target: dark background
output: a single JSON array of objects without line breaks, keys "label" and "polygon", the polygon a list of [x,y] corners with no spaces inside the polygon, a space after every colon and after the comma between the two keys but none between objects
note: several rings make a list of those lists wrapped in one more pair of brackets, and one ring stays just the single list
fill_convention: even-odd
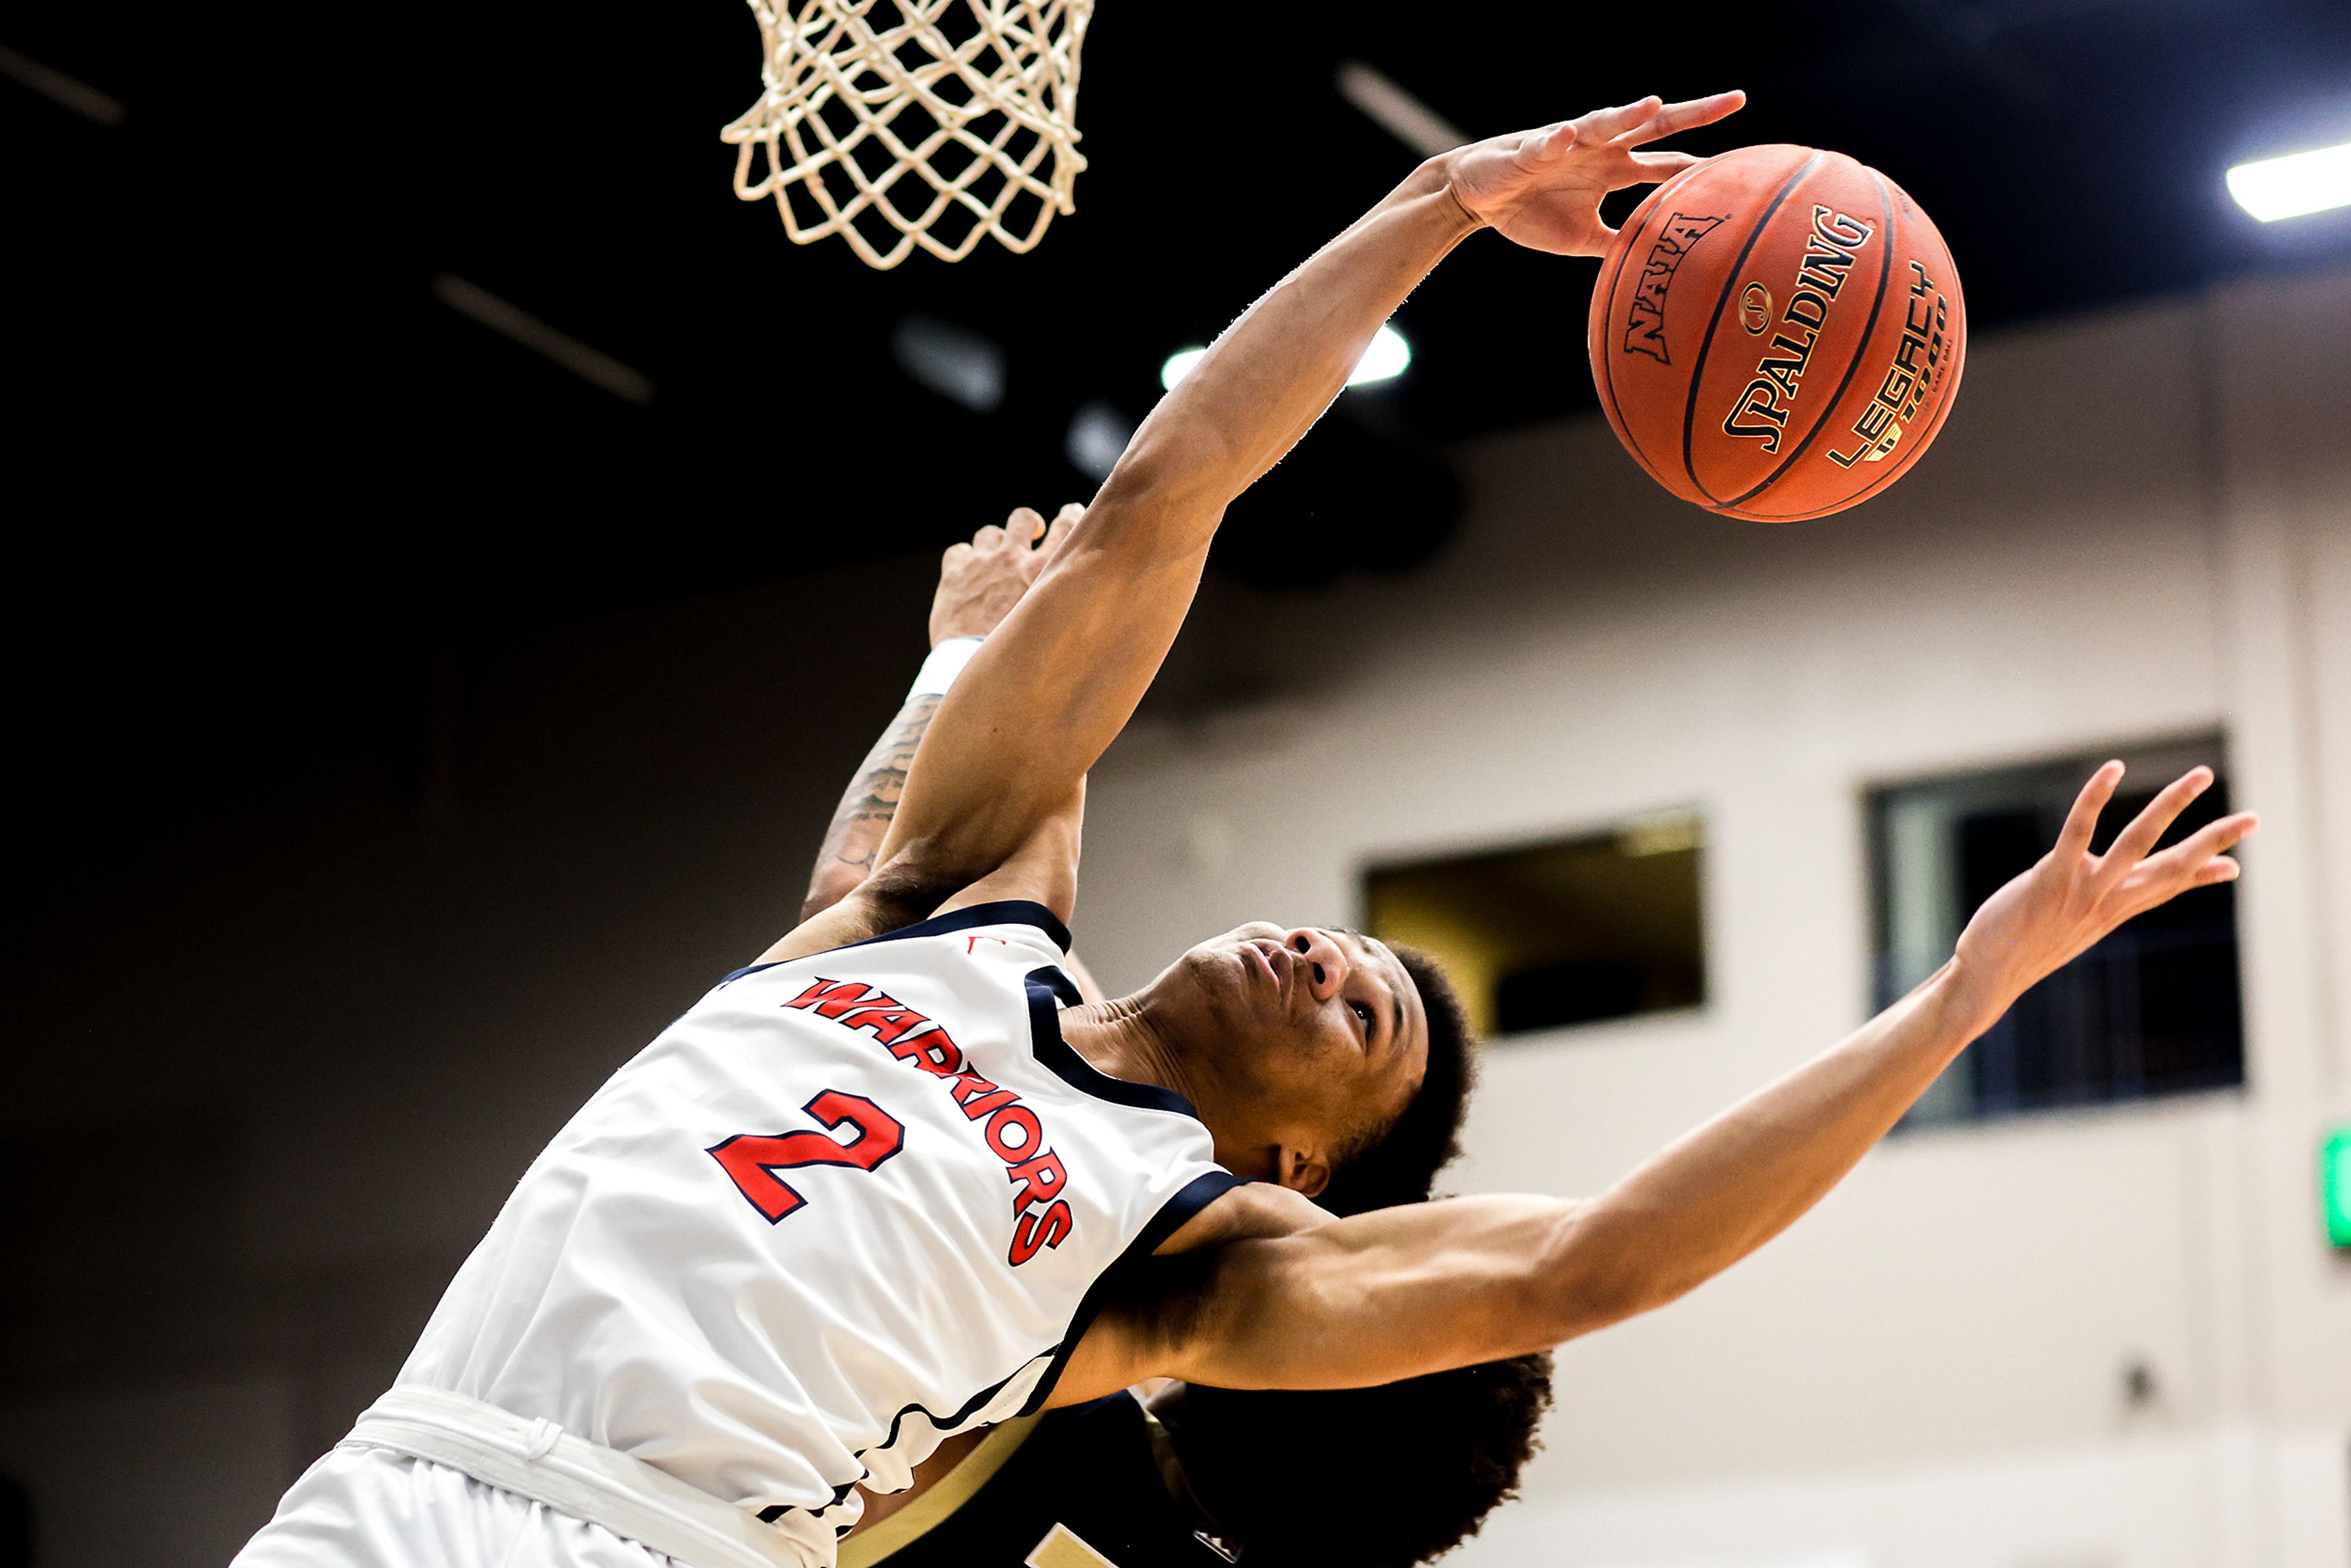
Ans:
[{"label": "dark background", "polygon": [[[1838,148],[1887,171],[1938,220],[1960,261],[1976,329],[2335,253],[2346,225],[2328,217],[2264,232],[2225,203],[2220,176],[2231,161],[2351,134],[2351,6],[2326,0],[1829,0],[1781,15],[1531,5],[1202,7],[1108,0],[1085,42],[1078,209],[1026,257],[986,244],[967,261],[871,272],[839,244],[792,246],[769,204],[737,202],[718,131],[758,92],[757,29],[736,4],[587,9],[432,1],[404,7],[15,7],[0,43],[103,91],[126,110],[107,126],[0,78],[12,321],[4,405],[16,548],[8,633],[44,842],[69,861],[152,823],[159,804],[127,766],[167,750],[190,810],[284,807],[319,768],[413,768],[436,678],[532,628],[951,541],[1019,502],[1048,507],[1090,488],[1061,455],[1071,410],[1095,398],[1139,418],[1167,351],[1202,340],[1409,168],[1416,157],[1337,96],[1337,65],[1366,59],[1474,136],[1637,96],[1747,87],[1753,105],[1692,149],[1779,139]],[[1591,268],[1479,238],[1399,313],[1417,359],[1400,382],[1350,397],[1218,547],[1221,570],[1308,589],[1353,566],[1401,570],[1442,544],[1443,444],[1586,405],[1581,325]],[[912,385],[887,353],[890,331],[914,309],[989,336],[1008,354],[1008,397],[982,416]],[[429,292],[437,275],[458,274],[651,377],[653,401],[631,404],[455,313]]]}]

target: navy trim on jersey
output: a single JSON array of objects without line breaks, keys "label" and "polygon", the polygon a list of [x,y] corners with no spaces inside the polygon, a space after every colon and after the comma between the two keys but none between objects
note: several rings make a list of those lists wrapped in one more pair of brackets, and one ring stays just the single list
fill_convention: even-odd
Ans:
[{"label": "navy trim on jersey", "polygon": [[846,946],[853,947],[890,941],[923,937],[991,925],[1026,925],[1037,928],[1065,955],[1071,949],[1071,936],[1066,925],[1047,907],[1031,900],[1007,900],[970,905]]},{"label": "navy trim on jersey", "polygon": [[1074,1350],[1114,1289],[1129,1270],[1145,1260],[1171,1236],[1217,1197],[1247,1182],[1229,1172],[1218,1168],[1197,1176],[1171,1197],[1120,1256],[1098,1276],[1081,1302],[1036,1389],[1017,1415],[1030,1416],[1044,1407]]},{"label": "navy trim on jersey", "polygon": [[977,1393],[952,1415],[942,1416],[919,1401],[906,1404],[892,1418],[883,1440],[855,1454],[862,1473],[855,1479],[836,1487],[831,1502],[810,1510],[804,1505],[774,1505],[759,1511],[757,1517],[772,1525],[788,1513],[803,1511],[818,1520],[841,1504],[852,1491],[872,1473],[864,1461],[868,1456],[894,1448],[906,1417],[918,1412],[928,1417],[935,1430],[951,1435],[1042,1357],[1057,1354],[1057,1350],[1033,1355],[1009,1375]]},{"label": "navy trim on jersey", "polygon": [[[1026,925],[1037,928],[1065,955],[1071,950],[1072,937],[1065,924],[1047,907],[1032,901],[1008,900],[972,905],[823,952],[835,952],[882,942],[934,936],[990,925]],[[727,973],[717,984],[721,986],[789,960],[756,963]],[[1073,989],[1069,1000],[1074,1005],[1078,999]]]},{"label": "navy trim on jersey", "polygon": [[1076,1005],[1081,999],[1073,982],[1059,967],[1048,966],[1030,970],[1024,977],[1029,1009],[1033,1051],[1037,1059],[1072,1087],[1091,1096],[1131,1107],[1164,1111],[1199,1120],[1197,1110],[1184,1095],[1158,1085],[1126,1081],[1101,1072],[1064,1041],[1057,1019],[1061,1004]]}]

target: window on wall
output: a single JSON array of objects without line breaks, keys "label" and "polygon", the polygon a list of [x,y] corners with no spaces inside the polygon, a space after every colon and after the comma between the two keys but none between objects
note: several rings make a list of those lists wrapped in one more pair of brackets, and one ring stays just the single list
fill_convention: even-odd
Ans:
[{"label": "window on wall", "polygon": [[[2035,988],[1952,1066],[1909,1115],[1909,1124],[1957,1122],[2052,1107],[2133,1100],[2241,1083],[2243,1071],[2234,888],[2227,884],[2191,892],[2127,925]],[[1969,916],[1993,892],[2050,851],[2080,786],[2110,752],[1912,782],[1875,791],[1868,800],[1876,932],[1876,1003],[1886,1006],[1947,960]],[[2100,852],[2164,784],[2198,763],[2213,768],[2217,780],[2161,841],[2171,844],[2231,810],[2223,747],[2217,735],[2120,753],[2129,770],[2093,845]]]},{"label": "window on wall", "polygon": [[1695,812],[1677,811],[1635,819],[1603,832],[1514,848],[1374,867],[1365,875],[1366,927],[1384,940],[1425,948],[1444,962],[1479,1034],[1491,1039],[1699,1005],[1706,997],[1700,906],[1701,823]]}]

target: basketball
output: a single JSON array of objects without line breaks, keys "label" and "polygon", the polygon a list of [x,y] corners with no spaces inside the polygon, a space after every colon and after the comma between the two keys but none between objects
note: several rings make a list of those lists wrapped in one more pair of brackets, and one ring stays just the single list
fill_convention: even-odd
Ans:
[{"label": "basketball", "polygon": [[1952,256],[1934,225],[1896,183],[1843,153],[1785,144],[1747,147],[1707,161],[1662,183],[1635,210],[1604,256],[1590,308],[1587,342],[1595,387],[1614,433],[1651,476],[1676,496],[1724,515],[1775,523],[1817,517],[1852,507],[1889,486],[1926,452],[1946,418],[1961,376],[1966,336],[1964,305]]}]

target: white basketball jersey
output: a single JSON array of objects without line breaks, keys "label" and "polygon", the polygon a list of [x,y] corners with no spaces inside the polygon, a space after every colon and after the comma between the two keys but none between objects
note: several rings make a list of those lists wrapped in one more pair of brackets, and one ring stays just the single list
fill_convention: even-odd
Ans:
[{"label": "white basketball jersey", "polygon": [[1101,1074],[1061,1040],[1057,1008],[1078,998],[1060,967],[1068,932],[1040,904],[1001,902],[958,911],[865,943],[731,975],[607,1082],[532,1165],[438,1307],[399,1380],[464,1394],[622,1451],[771,1521],[824,1562],[861,1510],[857,1483],[898,1490],[944,1436],[1040,1407],[1119,1263],[1140,1259],[1238,1179],[1214,1163],[1210,1134],[1180,1095]]}]

